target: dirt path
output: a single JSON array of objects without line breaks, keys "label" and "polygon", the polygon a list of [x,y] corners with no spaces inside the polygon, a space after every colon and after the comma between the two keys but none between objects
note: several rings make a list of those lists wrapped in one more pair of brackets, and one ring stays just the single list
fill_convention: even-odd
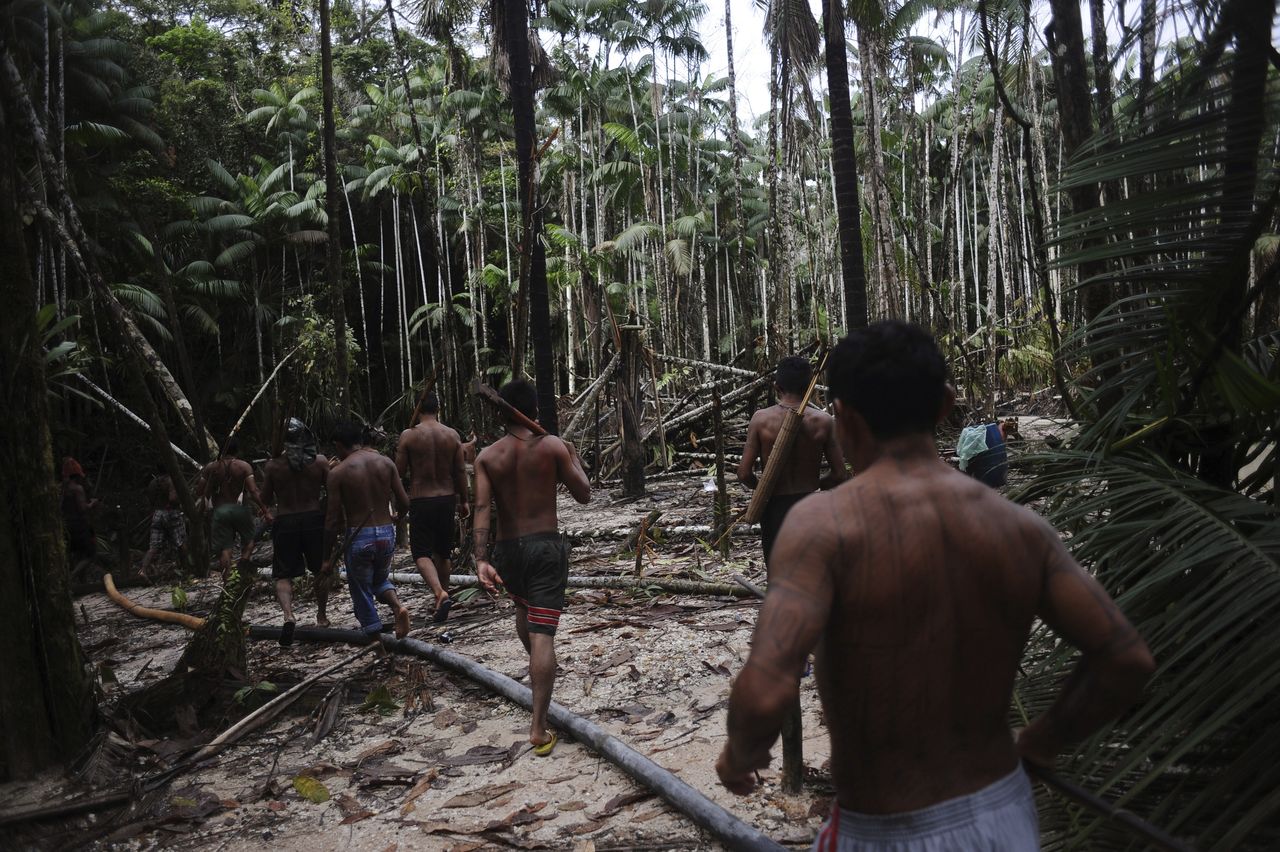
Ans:
[{"label": "dirt path", "polygon": [[[139,848],[424,849],[712,849],[718,846],[662,801],[647,794],[612,765],[578,743],[563,741],[549,758],[537,758],[526,749],[528,713],[460,678],[411,659],[368,656],[320,684],[274,723],[174,782],[144,815],[92,842],[95,847]],[[828,748],[812,677],[801,687],[810,783],[798,797],[779,793],[777,772],[765,772],[763,788],[741,800],[719,787],[712,766],[724,739],[724,715],[730,679],[744,661],[759,605],[754,601],[580,589],[571,593],[557,642],[560,670],[555,700],[593,720],[779,842],[807,846],[816,832],[831,796],[824,777]],[[136,620],[99,594],[79,599],[84,648],[104,679],[107,702],[162,678],[176,663],[187,637],[184,629]],[[710,500],[699,477],[655,483],[649,499],[628,505],[611,505],[602,493],[590,507],[562,506],[563,526],[574,531],[631,528],[655,505],[665,510],[662,526],[708,524]],[[452,649],[519,680],[527,680],[527,661],[511,627],[512,604],[480,595],[456,606],[448,626]],[[733,572],[761,576],[758,538],[735,540],[735,558],[725,563],[688,534],[659,543],[644,561],[644,574],[727,581]],[[350,654],[348,648],[255,642],[250,647],[250,680],[286,687]],[[114,767],[116,785],[163,767],[167,760],[218,730],[119,744],[125,765]],[[585,538],[574,548],[572,573],[634,573],[634,555],[615,556],[618,541]],[[0,788],[0,810],[57,799],[65,780],[48,778]],[[424,624],[430,598],[423,586],[400,585],[399,591],[415,615],[413,637],[438,643],[441,631]],[[259,583],[245,613],[251,623],[276,624],[279,617],[268,582]],[[344,697],[332,731],[312,745],[313,733],[326,695]],[[169,587],[132,590],[129,594],[145,606],[172,607]],[[190,610],[208,609],[217,587],[207,581],[187,588]],[[335,594],[330,610],[336,627],[353,621],[345,591]],[[314,617],[313,597],[303,586],[298,609],[302,625]],[[90,820],[65,823],[62,843],[91,827]],[[380,686],[392,699],[379,709],[361,708]],[[406,554],[396,554],[399,570],[412,570]]]}]

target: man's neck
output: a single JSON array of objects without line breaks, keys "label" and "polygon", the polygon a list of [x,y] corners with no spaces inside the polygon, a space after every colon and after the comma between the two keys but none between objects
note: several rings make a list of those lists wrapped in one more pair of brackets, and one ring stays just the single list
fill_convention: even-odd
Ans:
[{"label": "man's neck", "polygon": [[882,440],[877,440],[874,445],[868,448],[867,468],[883,460],[891,460],[901,463],[910,464],[939,462],[936,441],[932,434],[919,433]]},{"label": "man's neck", "polygon": [[422,413],[419,418],[418,426],[429,426],[435,424],[437,421],[437,416],[432,414]]},{"label": "man's neck", "polygon": [[782,406],[798,410],[801,406],[803,399],[803,395],[797,394],[784,393],[778,395],[778,404]]}]

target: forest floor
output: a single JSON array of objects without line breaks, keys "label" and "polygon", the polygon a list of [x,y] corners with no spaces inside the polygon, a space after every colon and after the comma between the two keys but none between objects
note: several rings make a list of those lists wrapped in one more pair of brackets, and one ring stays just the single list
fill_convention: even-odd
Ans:
[{"label": "forest floor", "polygon": [[[373,652],[321,680],[277,719],[133,805],[125,819],[87,816],[25,827],[9,839],[21,848],[359,849],[386,852],[398,849],[714,849],[720,846],[679,813],[590,749],[564,737],[549,758],[537,758],[527,747],[528,713],[465,679],[418,660]],[[829,746],[813,677],[801,681],[807,783],[800,795],[783,794],[779,786],[780,751],[755,792],[740,799],[719,786],[713,765],[723,743],[730,678],[744,664],[760,604],[755,599],[660,593],[653,590],[571,589],[557,639],[559,668],[554,700],[596,723],[785,846],[808,847],[830,807]],[[561,526],[575,535],[570,574],[635,576],[636,558],[612,532],[633,530],[652,509],[663,509],[658,540],[642,561],[643,575],[730,583],[735,572],[763,585],[764,573],[758,534],[735,535],[729,560],[712,553],[703,534],[679,528],[711,524],[713,494],[706,472],[651,482],[647,498],[625,504],[603,487],[585,507],[560,498]],[[162,678],[174,668],[189,636],[185,628],[134,618],[100,593],[77,598],[81,642],[102,683],[104,710]],[[0,813],[119,789],[165,768],[234,722],[248,707],[232,704],[218,724],[157,736],[135,728],[126,737],[110,733],[109,760],[94,761],[98,790],[61,773],[0,787]],[[527,658],[514,634],[510,600],[477,594],[456,605],[445,628],[429,624],[430,594],[424,585],[400,584],[397,591],[414,615],[411,636],[436,644],[447,630],[452,650],[527,684]],[[354,653],[349,646],[249,642],[247,683],[286,688]],[[244,615],[249,624],[277,625],[281,618],[268,580],[257,583]],[[189,612],[203,613],[215,602],[219,585],[213,577],[186,585]],[[126,591],[137,604],[171,609],[173,585],[159,585]],[[334,627],[355,626],[344,587],[330,599]],[[314,623],[314,598],[305,580],[296,605],[300,625]],[[314,742],[317,723],[335,700],[341,704],[331,730]],[[397,551],[394,570],[413,571],[408,551]],[[731,485],[735,512],[745,506],[747,494]],[[254,558],[268,559],[269,543]]]}]

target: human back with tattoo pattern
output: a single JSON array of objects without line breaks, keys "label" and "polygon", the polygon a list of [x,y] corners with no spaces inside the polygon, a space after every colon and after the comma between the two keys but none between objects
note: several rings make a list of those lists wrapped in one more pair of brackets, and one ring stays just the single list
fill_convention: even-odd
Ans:
[{"label": "human back with tattoo pattern", "polygon": [[[1034,800],[1020,759],[1051,767],[1057,753],[1096,730],[1135,701],[1155,665],[1145,643],[1097,582],[1074,561],[1057,534],[1043,519],[940,461],[932,432],[955,402],[941,354],[931,337],[917,326],[891,320],[856,330],[833,351],[828,373],[842,445],[857,475],[836,489],[808,497],[788,513],[775,548],[768,595],[759,619],[749,659],[733,687],[728,718],[729,738],[716,767],[724,786],[739,794],[751,791],[796,692],[804,658],[817,648],[817,682],[830,734],[836,805],[813,848],[826,850],[1036,849],[1040,845]],[[1013,737],[1007,722],[1015,676],[1034,621],[1038,618],[1082,652],[1079,665],[1050,709]]]}]

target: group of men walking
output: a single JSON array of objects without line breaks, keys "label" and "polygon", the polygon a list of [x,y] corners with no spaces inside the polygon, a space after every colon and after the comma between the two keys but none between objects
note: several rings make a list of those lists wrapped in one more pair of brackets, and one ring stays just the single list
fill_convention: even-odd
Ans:
[{"label": "group of men walking", "polygon": [[[1038,819],[1023,761],[1049,766],[1064,748],[1092,733],[1135,701],[1155,665],[1145,643],[1097,582],[1073,560],[1056,532],[1043,519],[940,460],[933,432],[955,403],[941,353],[927,331],[892,320],[855,331],[831,352],[827,374],[835,415],[807,406],[761,523],[769,589],[745,666],[731,689],[727,742],[715,767],[724,786],[740,795],[754,789],[787,715],[793,713],[810,654],[831,741],[831,770],[837,801],[813,848],[839,850],[1038,849]],[[288,645],[295,625],[291,582],[309,569],[317,574],[317,623],[327,625],[327,583],[342,544],[353,608],[362,631],[381,632],[378,603],[389,607],[397,637],[409,632],[411,618],[388,578],[399,515],[408,514],[412,558],[434,597],[434,621],[447,619],[456,516],[473,515],[473,550],[479,583],[491,593],[504,586],[516,605],[515,630],[527,653],[534,702],[528,739],[538,755],[549,754],[557,743],[546,717],[556,676],[554,639],[565,604],[569,550],[557,526],[556,491],[562,484],[579,504],[591,500],[590,482],[574,447],[557,437],[536,434],[512,415],[503,436],[474,457],[474,513],[465,468],[466,444],[438,419],[439,400],[427,394],[418,424],[402,433],[394,461],[368,447],[360,426],[343,422],[333,431],[334,461],[320,455],[306,426],[290,420],[283,454],[266,464],[261,491],[233,444],[200,474],[197,493],[212,502],[213,539],[223,566],[229,566],[234,536],[247,557],[253,537],[247,498],[273,527],[275,588],[285,621],[281,642]],[[1034,621],[1041,620],[1081,651],[1080,662],[1051,709],[1014,736],[1006,725],[1015,676]],[[799,410],[812,373],[807,360],[786,357],[774,373],[778,405],[754,412],[737,476],[748,489],[758,486],[757,463],[767,464],[789,411]],[[534,422],[538,414],[534,386],[514,380],[499,392],[513,410]],[[86,499],[73,480],[64,499],[80,505]]]}]

